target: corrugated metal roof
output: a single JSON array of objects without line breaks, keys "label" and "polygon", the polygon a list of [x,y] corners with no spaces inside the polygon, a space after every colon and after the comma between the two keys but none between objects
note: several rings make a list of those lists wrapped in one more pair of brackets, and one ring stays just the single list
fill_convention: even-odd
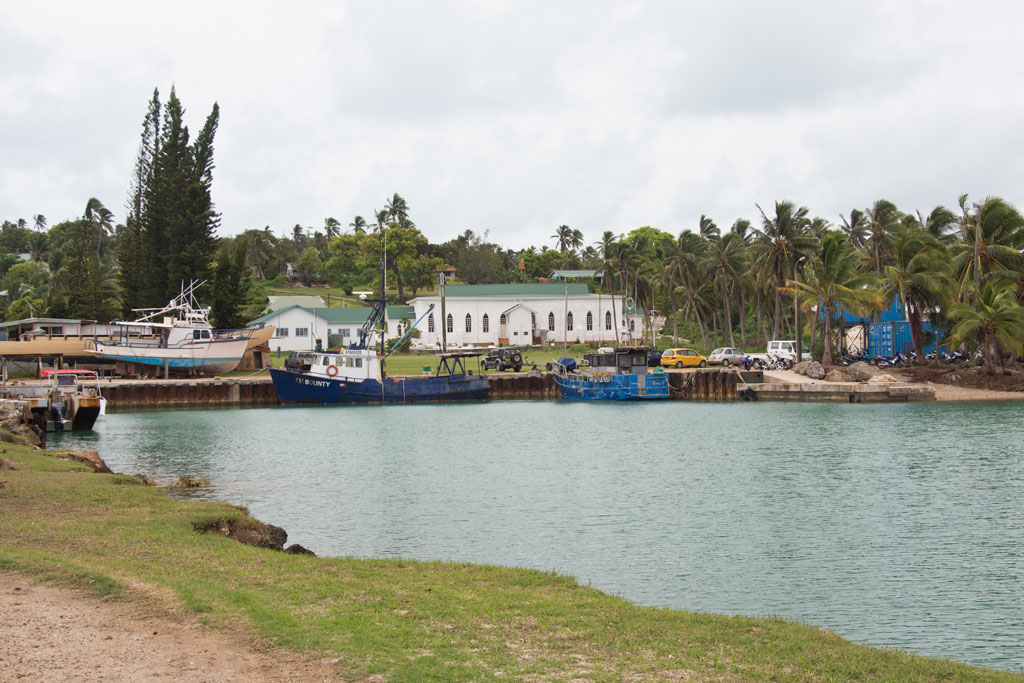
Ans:
[{"label": "corrugated metal roof", "polygon": [[413,306],[404,306],[397,305],[393,306],[389,306],[387,310],[389,320],[400,320],[404,319],[415,320],[415,312]]},{"label": "corrugated metal roof", "polygon": [[[250,325],[266,323],[273,318],[290,310],[296,308],[304,310],[318,317],[328,323],[338,324],[353,323],[361,323],[365,322],[372,309],[368,307],[309,307],[293,305],[287,308],[273,311],[250,322]],[[414,307],[410,306],[388,306],[388,320],[415,319]]]},{"label": "corrugated metal roof", "polygon": [[446,297],[450,298],[463,297],[521,297],[538,296],[542,297],[565,296],[567,286],[569,295],[585,295],[589,293],[586,283],[514,283],[510,284],[449,285],[446,288]]},{"label": "corrugated metal roof", "polygon": [[557,270],[552,272],[550,276],[552,279],[560,277],[565,278],[593,278],[597,276],[600,271],[588,269],[568,269],[566,270]]}]

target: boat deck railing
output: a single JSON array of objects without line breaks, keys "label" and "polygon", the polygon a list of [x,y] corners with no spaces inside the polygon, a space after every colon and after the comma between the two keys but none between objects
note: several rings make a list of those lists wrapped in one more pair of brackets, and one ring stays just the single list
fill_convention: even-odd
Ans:
[{"label": "boat deck railing", "polygon": [[190,338],[171,344],[158,340],[149,340],[141,338],[119,339],[115,340],[95,339],[86,340],[84,347],[88,350],[97,351],[100,344],[107,347],[145,349],[186,349],[206,345],[230,343],[248,339],[249,337],[240,335],[230,337],[199,339]]}]

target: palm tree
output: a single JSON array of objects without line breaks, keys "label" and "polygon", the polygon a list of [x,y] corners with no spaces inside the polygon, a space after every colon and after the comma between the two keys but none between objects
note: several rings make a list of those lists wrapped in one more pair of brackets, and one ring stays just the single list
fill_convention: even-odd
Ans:
[{"label": "palm tree", "polygon": [[47,220],[44,214],[37,214],[33,216],[35,230],[42,232],[46,228],[47,224]]},{"label": "palm tree", "polygon": [[390,215],[388,209],[383,209],[385,210],[375,211],[374,215],[375,217],[377,229],[377,233],[380,234],[384,231],[384,226],[388,223],[389,215]]},{"label": "palm tree", "polygon": [[842,223],[840,227],[846,235],[853,246],[858,249],[864,249],[867,245],[870,232],[868,219],[864,212],[857,209],[851,210],[849,218],[844,216],[840,216]]},{"label": "palm tree", "polygon": [[718,227],[712,219],[702,214],[699,220],[699,234],[706,240],[712,242],[720,238],[720,231]]},{"label": "palm tree", "polygon": [[395,222],[399,223],[408,217],[409,209],[408,202],[397,193],[394,193],[390,199],[386,200],[385,209],[387,216]]},{"label": "palm tree", "polygon": [[723,305],[724,325],[727,331],[730,346],[735,346],[733,331],[730,298],[737,281],[741,278],[744,269],[743,246],[741,237],[736,233],[731,232],[710,243],[707,256],[709,266],[713,273],[713,283],[719,293]]},{"label": "palm tree", "polygon": [[340,232],[340,224],[334,217],[326,217],[324,223],[326,238],[329,240],[337,236]]},{"label": "palm tree", "polygon": [[1000,280],[993,280],[984,283],[974,307],[960,303],[950,311],[950,318],[956,322],[950,334],[951,347],[957,347],[969,338],[977,338],[986,355],[986,374],[994,374],[996,361],[1005,373],[1002,351],[1008,349],[1016,358],[1021,352],[1021,340],[1024,336],[1024,310],[1017,301],[1012,286]]},{"label": "palm tree", "polygon": [[759,236],[758,249],[763,268],[770,272],[775,282],[775,313],[772,336],[777,339],[781,330],[782,316],[782,290],[785,285],[786,277],[798,257],[813,247],[814,241],[807,233],[809,222],[807,218],[808,209],[804,207],[797,207],[790,201],[775,201],[775,217],[769,218],[758,204],[756,205],[762,217],[762,228],[755,230]]},{"label": "palm tree", "polygon": [[824,327],[824,348],[821,361],[823,366],[832,366],[831,343],[831,322],[833,313],[837,312],[840,306],[850,311],[865,311],[880,305],[880,294],[874,286],[876,279],[874,274],[860,272],[861,257],[841,232],[830,232],[825,235],[821,243],[820,253],[811,259],[803,271],[803,279],[799,281],[788,280],[784,290],[797,296],[802,307],[810,309],[816,307],[825,314]]},{"label": "palm tree", "polygon": [[889,303],[897,296],[906,309],[914,350],[919,360],[924,360],[923,319],[926,308],[936,309],[944,294],[953,290],[953,281],[948,275],[948,256],[934,235],[919,225],[908,225],[898,229],[891,237],[891,263],[883,268],[882,292]]},{"label": "palm tree", "polygon": [[1022,259],[1019,249],[1024,230],[1024,217],[1014,208],[998,197],[988,198],[971,213],[966,206],[966,194],[960,198],[963,215],[960,226],[961,241],[954,243],[951,247],[953,265],[960,284],[960,295],[962,300],[968,296],[968,289],[973,285],[973,297],[980,291],[983,282],[991,278],[1012,279],[1022,266]]},{"label": "palm tree", "polygon": [[873,252],[876,272],[881,274],[881,253],[886,251],[890,233],[899,225],[900,219],[899,211],[893,203],[885,199],[881,199],[876,201],[872,207],[868,209],[866,218],[869,235],[867,241]]},{"label": "palm tree", "polygon": [[581,248],[584,242],[583,235],[581,231],[577,229],[573,229],[569,241],[569,246],[573,251],[577,250]]},{"label": "palm tree", "polygon": [[564,254],[568,251],[573,239],[572,229],[566,225],[562,225],[557,228],[555,233],[550,237],[557,240],[557,247],[560,252]]},{"label": "palm tree", "polygon": [[[670,251],[663,263],[664,272],[663,279],[670,288],[670,297],[674,303],[676,295],[682,294],[684,301],[684,309],[699,323],[705,347],[707,345],[707,328],[702,314],[702,307],[698,305],[698,285],[700,281],[698,267],[703,260],[706,244],[699,236],[689,231],[683,231],[674,242]],[[673,302],[673,339],[678,337],[676,310]]]},{"label": "palm tree", "polygon": [[356,215],[353,220],[349,225],[353,230],[353,233],[358,234],[365,234],[368,225],[365,219],[361,215]]},{"label": "palm tree", "polygon": [[85,220],[94,225],[97,232],[97,259],[100,259],[100,250],[103,237],[109,232],[111,232],[113,227],[113,215],[97,198],[90,198],[87,202],[83,216]]}]

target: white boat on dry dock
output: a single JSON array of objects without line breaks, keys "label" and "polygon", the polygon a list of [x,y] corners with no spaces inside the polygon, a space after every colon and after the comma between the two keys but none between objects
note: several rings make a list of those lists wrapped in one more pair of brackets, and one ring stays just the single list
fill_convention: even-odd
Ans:
[{"label": "white boat on dry dock", "polygon": [[151,372],[201,374],[217,374],[229,372],[236,368],[246,350],[254,341],[269,336],[266,328],[248,328],[232,330],[214,330],[209,321],[209,307],[199,307],[193,292],[205,282],[193,282],[183,287],[180,294],[161,309],[134,309],[141,316],[133,321],[119,321],[113,324],[120,328],[120,336],[116,339],[91,339],[86,348],[97,356],[134,366],[135,371]]}]

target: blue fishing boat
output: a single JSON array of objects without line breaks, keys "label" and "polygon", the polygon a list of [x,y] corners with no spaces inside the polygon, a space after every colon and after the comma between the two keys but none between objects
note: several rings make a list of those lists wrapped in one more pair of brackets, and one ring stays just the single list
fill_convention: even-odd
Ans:
[{"label": "blue fishing boat", "polygon": [[348,348],[337,351],[313,352],[309,371],[271,368],[270,372],[279,400],[283,403],[314,404],[410,403],[473,400],[485,400],[489,395],[489,382],[486,377],[466,370],[465,364],[466,358],[478,356],[480,352],[457,352],[441,354],[437,371],[434,376],[416,377],[387,377],[383,370],[383,358],[373,348]]},{"label": "blue fishing boat", "polygon": [[[487,378],[466,368],[466,359],[481,355],[483,351],[461,351],[440,353],[437,372],[432,376],[404,377],[388,377],[385,372],[386,358],[383,347],[383,324],[386,314],[387,300],[383,298],[373,301],[374,307],[359,332],[358,339],[348,347],[337,351],[316,351],[311,354],[309,368],[293,369],[269,369],[275,390],[281,403],[312,404],[391,404],[477,400],[487,400],[490,386]],[[412,330],[434,309],[432,305],[393,346],[397,350]],[[379,353],[375,346],[377,337],[381,340]]]},{"label": "blue fishing boat", "polygon": [[654,400],[669,398],[669,379],[666,373],[648,374],[648,347],[620,347],[616,349],[601,349],[596,353],[584,354],[584,367],[578,368],[574,358],[562,358],[555,364],[554,379],[562,400],[599,400],[603,401]]}]

